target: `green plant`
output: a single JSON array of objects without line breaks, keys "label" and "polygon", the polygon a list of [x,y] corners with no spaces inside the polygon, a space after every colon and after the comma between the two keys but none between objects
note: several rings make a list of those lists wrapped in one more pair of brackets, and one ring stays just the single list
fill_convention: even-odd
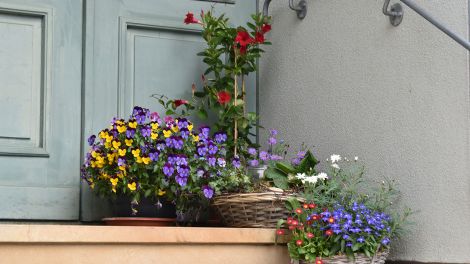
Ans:
[{"label": "green plant", "polygon": [[[197,55],[202,57],[207,68],[202,76],[203,84],[202,90],[198,90],[193,84],[193,97],[191,101],[179,99],[171,100],[162,95],[154,95],[165,108],[167,114],[176,114],[184,116],[196,113],[200,119],[207,119],[210,113],[214,113],[218,117],[214,125],[216,130],[227,132],[228,139],[227,144],[229,149],[228,153],[229,157],[239,156],[245,162],[246,147],[254,145],[249,136],[254,136],[250,131],[256,125],[258,117],[255,112],[247,112],[246,101],[246,77],[257,69],[257,60],[264,51],[258,46],[269,44],[265,39],[265,34],[271,30],[268,17],[263,17],[260,13],[252,16],[253,21],[248,23],[246,27],[234,27],[230,25],[228,18],[223,15],[214,16],[213,11],[201,13],[200,20],[196,19],[192,13],[186,14],[185,24],[199,24],[203,27],[202,36],[208,46]],[[183,107],[182,111],[178,111],[179,107]]]}]

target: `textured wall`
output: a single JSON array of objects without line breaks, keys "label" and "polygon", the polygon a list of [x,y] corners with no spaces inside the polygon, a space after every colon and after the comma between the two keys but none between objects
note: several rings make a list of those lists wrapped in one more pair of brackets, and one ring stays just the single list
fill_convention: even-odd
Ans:
[{"label": "textured wall", "polygon": [[[383,0],[309,0],[308,16],[301,22],[287,6],[287,1],[272,1],[270,12],[273,17],[273,30],[269,36],[273,43],[261,61],[260,96],[261,121],[264,126],[279,128],[281,135],[294,145],[303,142],[316,146],[315,152],[323,160],[332,153],[358,156],[367,164],[369,177],[387,176],[399,179],[406,203],[419,212],[414,218],[416,224],[411,233],[394,247],[392,258],[406,260],[470,263],[470,217],[469,132],[469,73],[467,52],[407,7],[403,23],[396,29],[381,12]],[[418,0],[420,4],[463,36],[467,36],[468,25],[467,0]]]}]

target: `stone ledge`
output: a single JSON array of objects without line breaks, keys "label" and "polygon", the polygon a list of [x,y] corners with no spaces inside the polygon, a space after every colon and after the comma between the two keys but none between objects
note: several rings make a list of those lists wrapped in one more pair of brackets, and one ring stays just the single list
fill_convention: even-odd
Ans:
[{"label": "stone ledge", "polygon": [[275,229],[243,228],[213,228],[191,227],[152,227],[130,226],[102,226],[80,225],[49,225],[27,224],[2,224],[0,227],[0,243],[69,243],[76,244],[87,243],[110,244],[222,244],[274,244],[275,234]]}]

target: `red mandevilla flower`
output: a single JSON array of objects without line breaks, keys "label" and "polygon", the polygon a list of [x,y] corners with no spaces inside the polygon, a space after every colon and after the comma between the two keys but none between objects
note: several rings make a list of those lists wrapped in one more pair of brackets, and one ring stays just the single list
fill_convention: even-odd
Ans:
[{"label": "red mandevilla flower", "polygon": [[312,220],[316,221],[317,220],[319,219],[319,216],[315,214],[315,215],[312,216]]},{"label": "red mandevilla flower", "polygon": [[295,213],[300,214],[302,213],[302,209],[301,208],[297,208],[295,211]]},{"label": "red mandevilla flower", "polygon": [[280,229],[276,231],[276,234],[279,235],[284,235],[285,233],[285,231],[281,229]]},{"label": "red mandevilla flower", "polygon": [[293,221],[292,217],[288,217],[287,219],[287,223],[288,225],[292,224],[292,220]]},{"label": "red mandevilla flower", "polygon": [[257,43],[261,43],[261,44],[265,42],[265,38],[263,33],[259,32],[256,32],[255,37],[255,42]]},{"label": "red mandevilla flower", "polygon": [[237,35],[234,41],[240,45],[240,47],[245,47],[250,44],[253,43],[254,40],[251,37],[248,32],[241,30],[243,31],[238,31]]},{"label": "red mandevilla flower", "polygon": [[297,246],[301,246],[303,243],[303,241],[301,240],[297,240],[296,243]]},{"label": "red mandevilla flower", "polygon": [[316,204],[311,203],[310,205],[309,203],[309,208],[312,209],[316,208]]},{"label": "red mandevilla flower", "polygon": [[333,231],[330,229],[325,231],[325,235],[330,236],[333,234]]},{"label": "red mandevilla flower", "polygon": [[217,94],[217,100],[220,104],[224,105],[230,102],[231,98],[231,96],[229,92],[227,91],[219,91]]},{"label": "red mandevilla flower", "polygon": [[186,100],[180,99],[176,99],[178,100],[174,100],[174,104],[175,108],[179,107],[179,106],[188,104],[189,102]]},{"label": "red mandevilla flower", "polygon": [[267,24],[263,24],[261,29],[263,33],[266,33],[270,31],[271,29],[271,25]]},{"label": "red mandevilla flower", "polygon": [[323,262],[320,258],[316,258],[315,264],[323,264]]},{"label": "red mandevilla flower", "polygon": [[308,204],[303,204],[303,208],[306,209],[310,208],[309,207]]},{"label": "red mandevilla flower", "polygon": [[314,237],[314,234],[312,233],[307,233],[307,238],[311,239],[312,238]]},{"label": "red mandevilla flower", "polygon": [[292,223],[293,226],[297,226],[298,225],[298,221],[297,220],[293,220]]},{"label": "red mandevilla flower", "polygon": [[202,23],[198,20],[194,18],[194,14],[190,12],[189,11],[186,15],[185,20],[184,18],[184,23],[187,24],[199,24]]}]

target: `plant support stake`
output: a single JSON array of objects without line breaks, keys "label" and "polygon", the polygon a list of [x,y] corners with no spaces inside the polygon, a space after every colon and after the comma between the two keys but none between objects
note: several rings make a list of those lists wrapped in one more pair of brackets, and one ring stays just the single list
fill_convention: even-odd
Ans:
[{"label": "plant support stake", "polygon": [[[453,39],[468,50],[470,51],[470,42],[463,38],[447,27],[439,21],[424,9],[416,4],[413,0],[399,0],[420,15],[436,27]],[[384,14],[390,17],[390,21],[393,26],[398,26],[401,22],[403,18],[404,11],[400,3],[396,3],[389,8],[390,0],[385,0],[383,10]]]}]

